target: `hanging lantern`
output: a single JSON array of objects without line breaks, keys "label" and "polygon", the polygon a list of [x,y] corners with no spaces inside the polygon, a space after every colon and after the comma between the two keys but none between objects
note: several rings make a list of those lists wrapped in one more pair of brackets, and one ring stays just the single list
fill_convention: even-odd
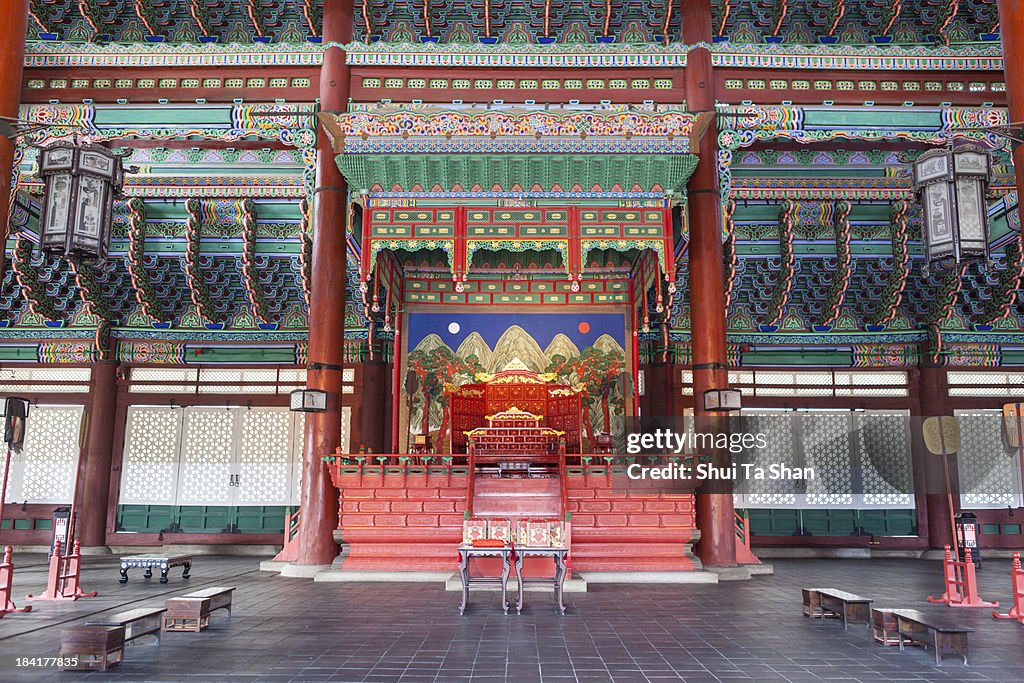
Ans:
[{"label": "hanging lantern", "polygon": [[300,389],[290,392],[290,410],[297,412],[326,412],[327,393],[321,390],[305,389]]},{"label": "hanging lantern", "polygon": [[46,187],[40,220],[40,245],[43,250],[54,254],[87,260],[104,260],[107,254],[113,218],[113,203],[123,187],[124,173],[122,159],[104,146],[87,143],[58,142],[40,150],[39,175]]},{"label": "hanging lantern", "polygon": [[987,150],[974,145],[962,145],[951,149],[933,150],[920,155],[913,165],[913,184],[924,213],[924,237],[927,262],[951,258],[958,263],[966,259],[987,259],[989,254],[988,245],[988,208],[986,202],[986,193],[991,175],[991,157]]}]

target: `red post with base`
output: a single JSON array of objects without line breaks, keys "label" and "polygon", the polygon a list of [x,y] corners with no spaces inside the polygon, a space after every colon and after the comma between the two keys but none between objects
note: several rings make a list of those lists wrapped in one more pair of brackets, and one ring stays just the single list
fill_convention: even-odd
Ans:
[{"label": "red post with base", "polygon": [[13,572],[14,568],[12,558],[12,554],[13,550],[11,546],[6,546],[4,550],[3,560],[0,564],[0,618],[10,612],[30,612],[32,607],[17,608],[11,597],[12,589]]},{"label": "red post with base", "polygon": [[1011,581],[1013,601],[1013,605],[1007,613],[992,612],[993,617],[999,619],[1015,619],[1024,625],[1024,570],[1021,565],[1020,553],[1015,551],[1012,555]]},{"label": "red post with base", "polygon": [[952,607],[997,607],[999,602],[985,602],[978,593],[976,576],[970,548],[965,548],[965,558],[963,562],[953,560],[950,546],[946,544],[944,562],[944,578],[947,591],[937,598],[928,595],[927,601],[935,603],[944,603]]},{"label": "red post with base", "polygon": [[39,596],[27,595],[26,599],[31,601],[38,600],[54,601],[75,600],[81,598],[98,596],[98,592],[83,592],[80,586],[80,580],[81,558],[79,550],[79,541],[75,541],[72,552],[66,556],[62,556],[60,540],[54,542],[53,554],[50,559],[46,591]]}]

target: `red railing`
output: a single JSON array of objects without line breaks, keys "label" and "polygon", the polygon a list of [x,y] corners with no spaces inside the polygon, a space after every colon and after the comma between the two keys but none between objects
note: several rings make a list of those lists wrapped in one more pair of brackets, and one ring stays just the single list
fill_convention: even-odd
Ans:
[{"label": "red railing", "polygon": [[273,561],[284,562],[295,562],[298,558],[298,533],[300,521],[300,510],[297,509],[294,513],[285,513],[285,519],[284,540],[283,549],[273,559]]},{"label": "red railing", "polygon": [[965,558],[963,562],[953,560],[950,546],[946,545],[943,563],[946,591],[938,598],[928,596],[927,601],[935,603],[943,603],[955,607],[997,607],[999,602],[986,602],[978,595],[976,575],[970,547],[965,549]]},{"label": "red railing", "polygon": [[473,517],[473,511],[475,474],[475,445],[470,443],[468,447],[468,479],[467,490],[466,513],[467,517]]},{"label": "red railing", "polygon": [[1012,555],[1011,578],[1011,583],[1013,599],[1013,605],[1009,611],[1005,614],[994,611],[992,613],[993,617],[1001,619],[1015,619],[1024,625],[1024,570],[1021,565],[1020,553],[1015,551]]},{"label": "red railing", "polygon": [[760,560],[752,553],[751,546],[749,516],[746,511],[738,512],[734,512],[735,518],[735,530],[737,539],[736,546],[736,561],[741,564],[761,564]]}]

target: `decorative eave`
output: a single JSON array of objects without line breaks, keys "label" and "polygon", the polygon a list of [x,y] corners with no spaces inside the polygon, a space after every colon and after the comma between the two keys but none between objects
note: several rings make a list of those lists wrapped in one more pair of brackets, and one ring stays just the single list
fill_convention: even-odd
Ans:
[{"label": "decorative eave", "polygon": [[386,43],[312,44],[308,43],[202,44],[181,43],[133,44],[103,44],[56,41],[29,42],[25,58],[25,68],[86,67],[251,67],[320,66],[324,49],[334,44],[344,48],[349,65],[387,67],[449,67],[602,68],[640,67],[647,68],[685,68],[689,51],[696,47],[711,47],[713,66],[727,68],[802,69],[902,71],[1000,71],[1003,67],[1000,45],[932,46],[878,46],[775,44],[766,45],[718,43],[713,45],[605,44],[497,44]]},{"label": "decorative eave", "polygon": [[390,112],[320,113],[319,118],[330,135],[339,166],[352,188],[363,193],[400,190],[425,192],[517,190],[522,192],[611,191],[672,193],[683,187],[696,166],[696,156],[689,153],[713,121],[712,113],[692,114],[681,112],[578,112],[556,113],[540,110],[486,110],[459,112],[419,112],[402,110]]},{"label": "decorative eave", "polygon": [[607,190],[673,192],[682,189],[697,165],[697,156],[689,154],[632,155],[616,154],[484,154],[470,155],[448,154],[341,154],[336,157],[338,166],[354,191],[372,194],[375,188],[383,190],[421,188],[421,192],[447,192],[457,187],[467,190],[477,187],[486,193],[496,186],[506,191],[518,187],[524,192],[569,191],[578,186],[584,191],[597,187]]},{"label": "decorative eave", "polygon": [[581,111],[569,109],[557,112],[524,107],[491,110],[482,108],[460,111],[415,111],[403,109],[393,111],[323,112],[318,115],[331,138],[334,151],[340,154],[395,153],[601,153],[686,154],[698,147],[700,138],[713,122],[712,113],[693,114],[681,111]]},{"label": "decorative eave", "polygon": [[903,47],[899,46],[770,44],[766,45],[717,43],[712,48],[712,66],[728,68],[803,69],[901,71],[999,71],[1003,69],[1001,45],[927,46]]},{"label": "decorative eave", "polygon": [[605,68],[614,67],[677,68],[686,66],[688,52],[696,47],[710,47],[713,66],[730,68],[862,70],[866,69],[887,71],[942,70],[995,71],[1002,70],[1002,55],[999,45],[919,47],[880,46],[773,44],[767,45],[722,43],[686,45],[628,44],[503,44],[495,45],[426,43],[422,44],[376,42],[370,45],[355,42],[344,47],[350,65],[386,67],[391,66],[571,68]]},{"label": "decorative eave", "polygon": [[252,67],[317,66],[322,64],[323,45],[305,43],[251,44],[193,44],[189,43],[127,44],[110,43],[104,44],[57,41],[29,42],[26,49],[25,68],[84,67],[141,67],[164,68],[191,67]]}]

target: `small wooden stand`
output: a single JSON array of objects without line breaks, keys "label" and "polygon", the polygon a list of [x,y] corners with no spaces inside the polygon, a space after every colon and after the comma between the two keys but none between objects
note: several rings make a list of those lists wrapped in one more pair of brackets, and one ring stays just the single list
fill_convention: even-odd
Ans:
[{"label": "small wooden stand", "polygon": [[899,628],[898,621],[893,609],[872,608],[871,613],[872,636],[876,643],[887,646],[900,644],[899,635]]},{"label": "small wooden stand", "polygon": [[122,661],[123,655],[125,627],[121,626],[85,625],[66,628],[61,630],[61,658],[77,658],[77,663],[73,666],[67,666],[64,670],[95,670],[104,671]]},{"label": "small wooden stand", "polygon": [[163,617],[163,627],[166,632],[199,632],[204,630],[208,627],[210,619],[210,608],[211,602],[209,598],[196,598],[183,597],[167,599],[165,603],[166,612]]}]

